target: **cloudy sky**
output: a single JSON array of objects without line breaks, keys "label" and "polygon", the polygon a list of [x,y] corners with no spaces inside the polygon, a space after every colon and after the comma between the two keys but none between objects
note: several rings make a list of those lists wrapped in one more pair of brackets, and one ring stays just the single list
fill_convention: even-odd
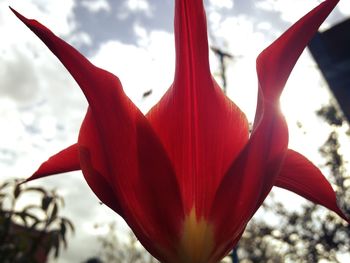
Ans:
[{"label": "cloudy sky", "polygon": [[[78,130],[85,112],[87,104],[81,92],[65,69],[47,49],[9,10],[9,4],[27,17],[37,19],[58,35],[73,45],[96,64],[118,75],[123,83],[125,91],[144,113],[161,97],[172,81],[174,69],[173,16],[174,0],[16,0],[0,0],[0,171],[3,178],[29,176],[43,160],[60,149],[76,141]],[[258,53],[298,18],[321,1],[314,0],[206,0],[210,43],[234,55],[235,59],[227,62],[228,94],[246,113],[249,119],[253,120],[256,94],[255,59]],[[326,126],[315,117],[314,111],[329,100],[328,91],[314,63],[305,51],[288,84],[281,102],[291,130],[291,147],[317,161],[317,150],[329,134]],[[104,206],[100,205],[84,181],[80,173],[69,173],[32,183],[55,189],[66,199],[66,206],[62,213],[73,220],[77,227],[76,235],[71,238],[69,248],[58,262],[80,262],[96,253],[97,232],[93,226],[97,223],[114,221],[118,218]],[[342,1],[322,28],[326,28],[350,16],[350,1]],[[210,54],[213,74],[218,74],[218,63],[214,54]],[[146,98],[141,95],[149,90],[153,93]],[[303,123],[302,129],[297,128],[297,122]],[[83,240],[84,250],[80,249]]]}]

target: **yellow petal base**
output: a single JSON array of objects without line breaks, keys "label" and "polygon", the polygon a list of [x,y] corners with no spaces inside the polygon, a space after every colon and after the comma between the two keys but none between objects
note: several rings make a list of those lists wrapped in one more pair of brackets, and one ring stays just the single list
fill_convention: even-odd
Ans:
[{"label": "yellow petal base", "polygon": [[214,241],[214,237],[213,226],[207,222],[204,218],[198,218],[195,210],[194,207],[186,217],[184,221],[180,248],[179,249],[179,262],[184,263],[212,263],[209,261],[213,249]]}]

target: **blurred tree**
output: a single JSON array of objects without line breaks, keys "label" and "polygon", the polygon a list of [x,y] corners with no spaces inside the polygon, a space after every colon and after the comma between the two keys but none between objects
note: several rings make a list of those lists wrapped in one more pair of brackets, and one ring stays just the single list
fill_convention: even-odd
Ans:
[{"label": "blurred tree", "polygon": [[[53,191],[49,191],[41,187],[29,187],[23,184],[19,184],[19,180],[10,180],[0,184],[0,262],[5,263],[39,263],[46,262],[48,254],[52,249],[56,259],[59,255],[61,246],[67,247],[67,230],[74,232],[74,227],[71,221],[64,217],[59,216],[59,210],[64,204],[63,198],[59,196]],[[36,198],[39,196],[40,203],[28,203],[32,198]],[[20,208],[21,203],[25,205]]]},{"label": "blurred tree", "polygon": [[[319,262],[323,261],[330,262],[339,262],[339,254],[346,254],[350,257],[350,227],[341,219],[337,215],[325,209],[310,202],[304,205],[300,211],[289,211],[284,205],[270,197],[270,202],[266,202],[263,207],[266,213],[272,212],[277,216],[278,225],[271,225],[262,220],[252,220],[248,226],[239,244],[238,254],[241,263],[246,262]],[[350,177],[346,169],[346,163],[340,151],[341,146],[339,142],[338,134],[337,130],[345,125],[345,119],[334,103],[329,103],[331,104],[321,108],[316,114],[322,118],[332,127],[332,131],[324,144],[320,149],[321,154],[325,159],[325,168],[329,169],[330,175],[328,179],[332,182],[334,188],[339,196],[339,201],[344,211],[350,213]]]},{"label": "blurred tree", "polygon": [[[154,263],[158,262],[144,249],[138,241],[134,234],[130,231],[128,232],[128,236],[121,240],[116,230],[116,222],[111,223],[107,224],[108,230],[107,234],[99,237],[99,241],[101,245],[101,248],[99,258],[100,262],[117,263]],[[98,228],[106,227],[106,225],[100,224],[96,224],[95,227]]]}]

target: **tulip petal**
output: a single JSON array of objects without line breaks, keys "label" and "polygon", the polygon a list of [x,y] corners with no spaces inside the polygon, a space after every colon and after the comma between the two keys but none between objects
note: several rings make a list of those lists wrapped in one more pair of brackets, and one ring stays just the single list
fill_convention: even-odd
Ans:
[{"label": "tulip petal", "polygon": [[[258,208],[269,192],[282,163],[286,153],[288,130],[284,118],[281,114],[279,108],[279,98],[286,82],[295,64],[303,51],[320,26],[340,0],[326,0],[308,13],[298,21],[259,55],[257,62],[257,69],[259,84],[259,91],[257,111],[253,131],[252,138],[255,132],[259,133],[261,130],[265,139],[270,140],[269,153],[267,160],[275,162],[274,168],[268,167],[264,177],[263,189],[257,206]],[[275,164],[279,160],[279,165]],[[264,150],[265,154],[268,153]],[[275,171],[271,171],[271,168]]]},{"label": "tulip petal", "polygon": [[209,62],[209,56],[206,15],[203,4],[203,0],[194,0],[190,1],[184,0],[175,0],[175,9],[174,28],[175,40],[176,58],[175,81],[186,78],[188,83],[185,84],[192,84],[191,87],[183,86],[176,87],[188,93],[188,95],[196,90],[201,91],[207,88],[195,84],[202,78],[204,83],[211,83],[211,78]]},{"label": "tulip petal", "polygon": [[79,157],[77,148],[77,144],[74,144],[56,154],[51,157],[39,167],[37,171],[29,178],[25,181],[29,181],[40,178],[56,174],[80,170]]},{"label": "tulip petal", "polygon": [[[121,216],[123,216],[122,209],[120,203],[112,185],[109,180],[108,171],[105,163],[103,159],[104,157],[103,151],[98,137],[94,120],[93,120],[90,107],[81,126],[81,132],[79,133],[79,137],[77,150],[79,157],[81,168],[86,181],[92,190],[101,201]],[[92,145],[93,151],[88,151],[89,145]]]},{"label": "tulip petal", "polygon": [[187,214],[195,207],[197,216],[200,217],[207,214],[217,188],[226,170],[244,146],[248,139],[248,124],[245,116],[236,105],[225,96],[211,76],[209,68],[208,55],[208,45],[206,21],[202,0],[175,0],[175,31],[176,53],[176,70],[174,83],[158,104],[148,113],[147,117],[163,144],[175,168],[175,172],[179,183]]},{"label": "tulip petal", "polygon": [[[257,69],[259,84],[259,91],[256,115],[251,138],[236,160],[231,166],[223,180],[217,193],[212,210],[212,220],[217,227],[218,242],[235,238],[260,206],[274,184],[287,152],[288,138],[288,129],[279,108],[279,97],[294,65],[307,44],[322,23],[338,2],[337,0],[326,0],[302,18],[260,54],[257,60]],[[227,209],[225,202],[232,202],[232,209]]]},{"label": "tulip petal", "polygon": [[[124,217],[144,246],[161,260],[165,258],[164,254],[175,253],[174,245],[179,238],[180,232],[180,225],[184,217],[181,198],[178,186],[171,163],[160,142],[145,117],[126,96],[118,78],[106,71],[96,67],[71,46],[57,37],[48,29],[36,21],[27,19],[15,11],[14,12],[49,48],[59,59],[72,75],[84,93],[89,103],[92,117],[88,116],[80,132],[78,144],[82,171],[87,179],[98,177],[105,178],[106,184],[110,184],[119,202]],[[104,183],[98,186],[94,185],[94,180],[89,181],[95,189],[105,187]],[[89,142],[85,139],[90,137],[98,139]],[[87,135],[90,131],[94,136]],[[100,159],[95,157],[101,154]]]},{"label": "tulip petal", "polygon": [[284,163],[275,183],[276,186],[289,190],[317,204],[322,205],[338,214],[341,217],[347,221],[350,222],[349,218],[344,214],[338,206],[336,195],[330,184],[318,168],[302,155],[292,150],[288,150]]},{"label": "tulip petal", "polygon": [[221,262],[220,260],[225,256],[229,254],[236,246],[241,238],[244,232],[245,228],[242,229],[242,230],[236,237],[233,241],[231,240],[227,240],[229,241],[219,244],[220,243],[215,244],[218,246],[215,249],[215,253],[213,253],[211,258],[209,262]]},{"label": "tulip petal", "polygon": [[[81,170],[80,165],[79,159],[78,144],[74,144],[56,154],[51,157],[39,167],[39,168],[31,177],[26,180],[26,182],[48,176],[56,174],[79,170]],[[122,212],[118,201],[112,189],[104,177],[97,173],[96,171],[92,171],[86,174],[89,176],[85,176],[87,182],[92,189],[95,194],[99,197],[101,201],[108,206],[117,213],[122,216]],[[92,169],[90,166],[85,169]]]},{"label": "tulip petal", "polygon": [[83,173],[86,181],[92,190],[101,201],[103,203],[109,207],[121,216],[124,217],[120,203],[117,196],[114,191],[114,190],[109,183],[102,174],[100,174],[98,170],[94,168],[91,164],[92,164],[91,156],[89,151],[81,147],[79,151],[80,159],[82,159],[82,170],[86,172]]}]

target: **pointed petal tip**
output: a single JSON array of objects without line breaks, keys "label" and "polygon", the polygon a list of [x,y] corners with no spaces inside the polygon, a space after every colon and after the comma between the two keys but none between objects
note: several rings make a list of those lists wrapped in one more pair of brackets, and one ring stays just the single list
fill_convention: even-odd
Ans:
[{"label": "pointed petal tip", "polygon": [[47,162],[44,162],[44,163],[40,165],[38,169],[28,178],[23,181],[23,183],[25,183],[38,179],[48,176],[53,175],[52,173],[45,172],[47,164]]},{"label": "pointed petal tip", "polygon": [[43,174],[39,172],[41,165],[38,170],[33,173],[32,175],[25,179],[21,179],[19,183],[18,184],[20,185],[25,184],[34,180],[39,179],[48,175],[44,174]]},{"label": "pointed petal tip", "polygon": [[276,101],[279,98],[289,76],[297,61],[304,49],[315,34],[320,26],[336,6],[339,0],[325,0],[301,18],[270,45],[260,53],[257,59],[257,69],[259,81],[264,96],[270,100]]},{"label": "pointed petal tip", "polygon": [[345,206],[342,198],[339,198],[334,191],[331,185],[319,169],[304,156],[297,152],[289,149],[286,158],[274,185],[293,192],[315,203],[323,206],[338,214],[341,218],[350,223],[350,219],[349,212],[344,209]]},{"label": "pointed petal tip", "polygon": [[10,6],[9,5],[9,9],[20,19],[23,20],[25,17],[22,15],[20,13]]},{"label": "pointed petal tip", "polygon": [[18,185],[22,185],[28,182],[28,180],[29,182],[31,177],[30,177],[26,179],[20,179],[20,182],[19,180]]},{"label": "pointed petal tip", "polygon": [[338,211],[335,211],[337,215],[338,215],[349,224],[350,224],[350,216],[349,212],[344,209],[338,204]]},{"label": "pointed petal tip", "polygon": [[336,196],[336,203],[339,209],[339,213],[336,213],[349,224],[350,224],[350,211],[346,210],[345,208],[347,207],[344,200],[337,195]]},{"label": "pointed petal tip", "polygon": [[42,163],[39,167],[26,181],[30,181],[48,176],[56,174],[59,174],[73,171],[80,170],[79,156],[77,149],[77,144],[74,144],[62,150],[56,154],[52,156],[46,161]]},{"label": "pointed petal tip", "polygon": [[21,20],[21,22],[23,22],[26,26],[32,30],[33,24],[31,23],[36,23],[38,22],[34,19],[30,19],[24,16],[16,10],[10,6],[9,7],[10,9],[19,20]]}]

